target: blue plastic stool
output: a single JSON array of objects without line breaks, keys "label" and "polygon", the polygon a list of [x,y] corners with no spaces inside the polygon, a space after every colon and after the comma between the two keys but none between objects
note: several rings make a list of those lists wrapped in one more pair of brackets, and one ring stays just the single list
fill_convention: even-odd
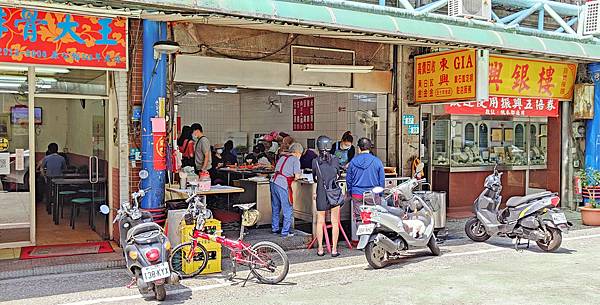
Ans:
[{"label": "blue plastic stool", "polygon": [[88,206],[89,208],[88,222],[91,226],[92,205],[92,199],[88,198],[75,198],[71,200],[72,205],[70,219],[70,224],[73,230],[74,228],[75,230],[75,211],[79,216],[80,207],[83,206]]}]

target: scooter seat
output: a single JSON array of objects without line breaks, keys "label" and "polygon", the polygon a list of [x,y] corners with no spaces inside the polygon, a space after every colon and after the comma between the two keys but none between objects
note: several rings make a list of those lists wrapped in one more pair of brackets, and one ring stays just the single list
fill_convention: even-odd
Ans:
[{"label": "scooter seat", "polygon": [[406,214],[405,213],[404,209],[400,208],[393,207],[389,206],[385,206],[385,208],[389,213],[398,217],[402,217]]},{"label": "scooter seat", "polygon": [[161,233],[162,229],[159,225],[153,222],[146,223],[142,223],[137,225],[130,229],[127,235],[127,240],[130,241],[132,240],[140,244],[145,244],[155,242],[160,234],[151,234],[154,232]]},{"label": "scooter seat", "polygon": [[546,191],[544,192],[538,193],[520,197],[520,196],[511,197],[508,201],[507,200],[506,206],[510,208],[519,206],[520,205],[528,202],[546,197],[547,197],[553,194],[552,192]]}]

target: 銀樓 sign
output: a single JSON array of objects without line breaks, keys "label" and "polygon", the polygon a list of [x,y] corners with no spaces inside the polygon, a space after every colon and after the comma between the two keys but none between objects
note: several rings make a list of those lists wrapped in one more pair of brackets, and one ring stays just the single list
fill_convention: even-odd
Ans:
[{"label": "\u9280\u6a13 sign", "polygon": [[0,62],[5,63],[49,65],[62,66],[74,66],[84,68],[93,68],[113,70],[127,70],[127,19],[118,17],[113,18],[77,15],[73,14],[44,11],[33,9],[0,7]]}]

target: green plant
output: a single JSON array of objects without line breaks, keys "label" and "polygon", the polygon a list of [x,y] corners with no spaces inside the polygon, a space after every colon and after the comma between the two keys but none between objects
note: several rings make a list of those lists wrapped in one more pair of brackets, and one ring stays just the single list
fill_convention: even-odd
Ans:
[{"label": "green plant", "polygon": [[588,169],[578,171],[577,175],[580,179],[583,188],[588,190],[583,194],[588,193],[583,197],[587,198],[587,202],[591,208],[600,208],[600,202],[597,201],[597,197],[600,192],[599,187],[600,189],[600,171],[593,168],[586,168]]}]

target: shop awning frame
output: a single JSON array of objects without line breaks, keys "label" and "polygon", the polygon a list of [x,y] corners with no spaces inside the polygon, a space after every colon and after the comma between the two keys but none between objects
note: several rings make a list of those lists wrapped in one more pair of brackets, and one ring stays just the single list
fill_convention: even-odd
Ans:
[{"label": "shop awning frame", "polygon": [[[468,47],[513,52],[519,54],[532,54],[547,57],[589,62],[600,61],[600,39],[592,37],[575,36],[570,33],[551,32],[522,28],[515,24],[502,24],[508,21],[494,23],[484,21],[431,14],[427,10],[439,9],[444,1],[436,2],[437,6],[419,9],[396,8],[334,0],[308,0],[296,1],[274,0],[255,0],[251,1],[231,0],[212,1],[207,0],[184,1],[177,7],[189,9],[191,13],[179,13],[171,14],[148,12],[142,14],[142,18],[167,21],[184,21],[286,32],[396,44],[408,43],[445,46],[461,48]],[[161,0],[129,1],[127,2],[142,2],[150,4],[174,5],[173,1]],[[550,5],[547,0],[531,0],[540,2],[536,10]],[[571,9],[555,10],[564,13],[572,14]]]}]

